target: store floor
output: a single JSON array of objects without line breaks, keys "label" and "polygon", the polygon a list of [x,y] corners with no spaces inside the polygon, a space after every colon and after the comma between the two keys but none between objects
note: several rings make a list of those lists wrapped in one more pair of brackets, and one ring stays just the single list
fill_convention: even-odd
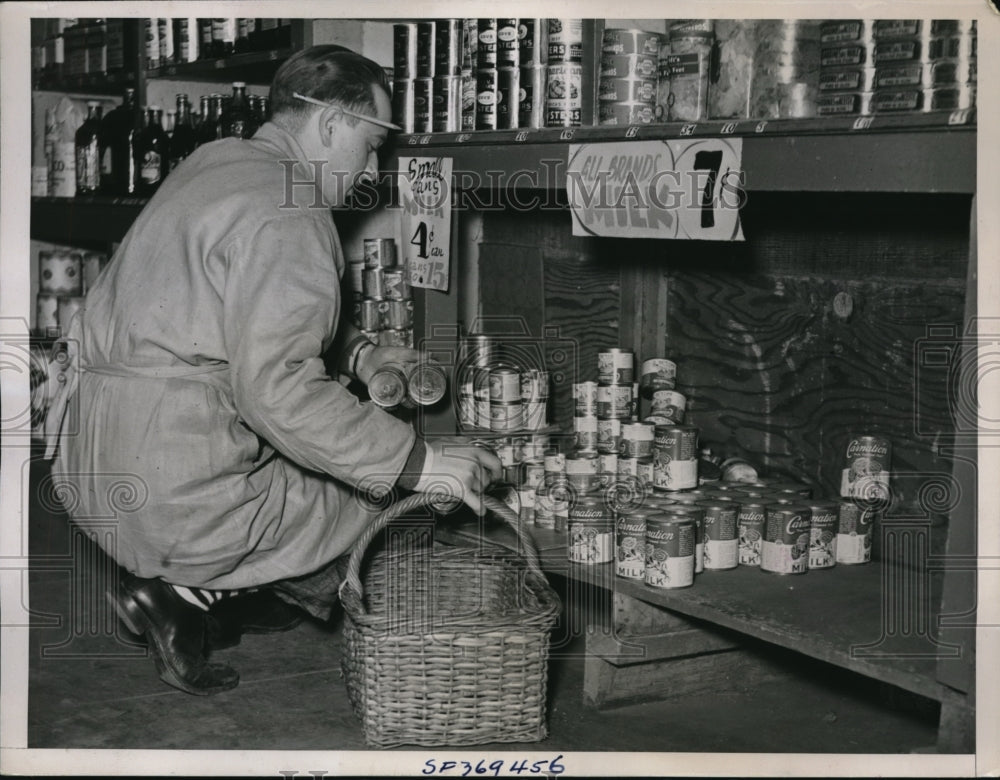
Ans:
[{"label": "store floor", "polygon": [[[71,529],[64,516],[31,501],[31,551],[42,564],[28,576],[34,628],[30,640],[28,729],[30,748],[365,750],[363,733],[350,708],[339,669],[342,646],[339,622],[329,626],[306,622],[286,634],[245,636],[240,645],[216,655],[239,670],[242,682],[235,690],[211,697],[193,697],[160,683],[143,647],[134,643],[102,599],[106,563],[87,536],[108,531],[99,521],[85,533]],[[774,683],[748,687],[735,680],[720,681],[718,692],[600,711],[582,706],[583,644],[579,638],[550,666],[550,738],[531,748],[558,751],[624,751],[906,753],[935,745],[937,705],[796,654],[759,648],[788,671]]]}]

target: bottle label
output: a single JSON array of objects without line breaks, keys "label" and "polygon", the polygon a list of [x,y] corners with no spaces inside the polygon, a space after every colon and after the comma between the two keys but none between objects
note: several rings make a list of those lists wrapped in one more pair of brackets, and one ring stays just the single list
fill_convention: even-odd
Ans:
[{"label": "bottle label", "polygon": [[107,146],[104,150],[101,156],[100,166],[102,175],[109,176],[112,174],[112,156],[111,147]]},{"label": "bottle label", "polygon": [[161,157],[156,151],[148,151],[144,153],[140,173],[142,181],[147,184],[155,184],[159,182],[161,178]]},{"label": "bottle label", "polygon": [[100,181],[99,153],[96,138],[89,145],[76,147],[76,186],[78,191],[92,191],[98,189]]},{"label": "bottle label", "polygon": [[235,119],[231,121],[229,136],[231,137],[242,138],[246,137],[246,126],[244,120],[240,119]]},{"label": "bottle label", "polygon": [[73,197],[76,193],[75,164],[75,144],[71,142],[53,142],[51,146],[51,155],[49,159],[49,195],[57,197]]},{"label": "bottle label", "polygon": [[236,22],[235,18],[213,18],[212,31],[212,39],[226,43],[234,43],[236,36]]}]

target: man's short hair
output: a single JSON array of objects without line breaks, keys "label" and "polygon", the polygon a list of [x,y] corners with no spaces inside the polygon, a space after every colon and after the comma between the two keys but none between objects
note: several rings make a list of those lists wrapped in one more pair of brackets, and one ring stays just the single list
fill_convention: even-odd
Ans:
[{"label": "man's short hair", "polygon": [[373,61],[343,46],[328,44],[314,46],[297,52],[281,65],[272,82],[270,89],[270,110],[273,118],[296,127],[317,108],[292,96],[297,93],[327,102],[339,104],[350,110],[375,113],[374,90],[376,86],[384,90],[387,96],[391,94],[387,77],[383,68]]}]

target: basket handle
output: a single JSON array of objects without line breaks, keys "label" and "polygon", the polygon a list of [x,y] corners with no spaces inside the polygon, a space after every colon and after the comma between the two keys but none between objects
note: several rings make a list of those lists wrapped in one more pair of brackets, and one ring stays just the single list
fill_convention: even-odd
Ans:
[{"label": "basket handle", "polygon": [[[397,502],[378,515],[357,540],[351,552],[344,581],[340,588],[342,599],[344,587],[350,588],[356,594],[359,604],[363,604],[362,598],[363,588],[360,577],[360,569],[366,550],[373,540],[386,526],[393,519],[420,506],[429,506],[440,507],[443,498],[442,494],[428,493],[416,493]],[[541,569],[536,546],[533,539],[524,529],[518,516],[503,502],[491,496],[483,496],[482,501],[485,508],[497,515],[513,528],[516,533],[522,550],[530,571],[540,578],[545,579]]]}]

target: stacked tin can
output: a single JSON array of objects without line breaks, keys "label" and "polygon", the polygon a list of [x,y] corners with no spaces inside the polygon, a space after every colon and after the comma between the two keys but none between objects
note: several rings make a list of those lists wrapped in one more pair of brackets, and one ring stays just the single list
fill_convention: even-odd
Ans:
[{"label": "stacked tin can", "polygon": [[583,95],[583,42],[582,19],[547,19],[548,39],[548,66],[546,76],[546,94],[545,127],[576,127],[582,125]]},{"label": "stacked tin can", "polygon": [[463,79],[465,26],[461,18],[398,24],[393,25],[394,39],[393,119],[406,133],[453,132],[462,129],[463,101]]},{"label": "stacked tin can", "polygon": [[36,299],[36,310],[35,327],[37,331],[46,335],[64,335],[72,318],[83,304],[85,294],[92,287],[101,271],[109,261],[108,256],[103,253],[66,248],[39,251],[38,267],[39,290]]},{"label": "stacked tin can", "polygon": [[364,260],[349,262],[348,275],[353,301],[353,322],[370,340],[381,345],[413,347],[414,343],[413,328],[413,306],[412,293],[407,268],[397,263],[395,240],[388,238],[364,238]]},{"label": "stacked tin can", "polygon": [[[655,115],[659,74],[657,61],[663,37],[657,33],[631,29],[607,28],[603,32],[600,69],[601,75],[598,84],[598,120],[600,125],[622,125],[649,124],[655,119]],[[619,71],[632,75],[618,76]],[[603,75],[613,73],[617,75]]]},{"label": "stacked tin can", "polygon": [[967,109],[975,105],[977,73],[977,33],[975,20],[831,20],[822,24],[822,44],[819,113],[823,115],[866,115],[882,113]]},{"label": "stacked tin can", "polygon": [[655,114],[657,121],[698,121],[707,117],[708,95],[714,38],[714,22],[710,20],[677,20],[668,22],[668,39],[661,43],[658,59],[659,80]]}]

